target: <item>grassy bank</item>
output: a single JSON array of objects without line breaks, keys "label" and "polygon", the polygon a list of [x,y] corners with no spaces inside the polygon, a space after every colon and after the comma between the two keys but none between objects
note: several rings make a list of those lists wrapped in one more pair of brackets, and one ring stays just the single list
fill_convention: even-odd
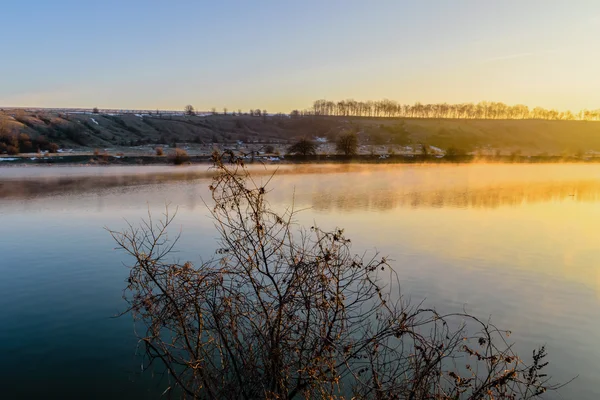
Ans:
[{"label": "grassy bank", "polygon": [[116,115],[85,113],[65,113],[14,111],[0,111],[0,136],[25,134],[34,142],[41,136],[64,149],[89,152],[96,148],[118,148],[133,152],[138,148],[169,147],[202,147],[205,154],[215,147],[219,148],[237,146],[248,149],[271,145],[279,149],[280,154],[284,154],[288,146],[304,136],[320,142],[318,154],[332,154],[336,152],[330,146],[341,133],[354,132],[358,134],[361,155],[375,154],[416,153],[420,145],[434,146],[443,152],[451,148],[458,153],[484,156],[518,154],[529,156],[579,156],[600,154],[600,122],[594,121],[511,120],[429,119],[349,117],[308,117],[230,115],[186,116],[182,115],[130,114]]}]

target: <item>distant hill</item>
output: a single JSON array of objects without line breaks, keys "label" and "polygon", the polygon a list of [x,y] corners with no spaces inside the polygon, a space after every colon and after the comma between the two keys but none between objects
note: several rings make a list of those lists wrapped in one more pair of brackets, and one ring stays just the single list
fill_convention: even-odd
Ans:
[{"label": "distant hill", "polygon": [[42,135],[61,147],[86,148],[180,143],[225,144],[241,141],[247,143],[291,143],[301,137],[326,138],[331,141],[340,133],[350,131],[357,132],[361,145],[373,145],[388,147],[422,144],[461,152],[504,153],[520,151],[524,154],[570,154],[600,151],[600,122],[594,121],[434,119],[373,118],[365,117],[309,116],[291,117],[287,116],[211,115],[198,116],[143,114],[125,114],[119,115],[84,113],[65,113],[38,111],[9,110],[0,112],[0,136],[25,134],[34,139]]}]

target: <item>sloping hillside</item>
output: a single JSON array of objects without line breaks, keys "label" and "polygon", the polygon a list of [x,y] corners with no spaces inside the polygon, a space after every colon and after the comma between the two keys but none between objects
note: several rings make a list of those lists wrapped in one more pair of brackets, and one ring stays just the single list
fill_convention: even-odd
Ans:
[{"label": "sloping hillside", "polygon": [[452,146],[472,151],[478,148],[485,148],[498,149],[506,151],[521,151],[534,154],[545,152],[552,154],[568,153],[593,150],[600,151],[600,122],[593,121],[558,121],[536,120],[444,120],[422,119],[406,121],[406,128],[411,134],[413,140],[425,142],[438,147],[445,148]]},{"label": "sloping hillside", "polygon": [[0,112],[0,136],[26,134],[32,139],[42,136],[62,147],[87,149],[100,147],[131,146],[178,143],[225,144],[241,141],[247,143],[289,143],[301,137],[324,137],[331,141],[341,132],[352,131],[357,132],[361,145],[375,145],[388,148],[413,144],[425,144],[443,149],[453,148],[463,152],[511,152],[520,151],[524,154],[572,154],[580,152],[600,151],[600,122],[584,121],[413,119],[342,117],[304,117],[270,116],[264,117],[221,115],[199,116],[133,114],[115,115],[101,114],[30,112],[19,110]]}]

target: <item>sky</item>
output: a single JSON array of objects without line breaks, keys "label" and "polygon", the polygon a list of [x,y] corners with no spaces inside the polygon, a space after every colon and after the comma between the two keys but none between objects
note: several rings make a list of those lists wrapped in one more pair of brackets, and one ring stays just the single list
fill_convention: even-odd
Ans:
[{"label": "sky", "polygon": [[317,99],[340,100],[344,99],[367,100],[391,99],[406,103],[498,101],[563,110],[600,109],[600,1],[596,0],[368,0],[255,0],[173,0],[169,1],[139,0],[32,0],[2,2],[0,9],[0,106],[55,107],[90,107],[128,109],[181,109],[189,103],[199,110],[261,108],[275,113],[307,108]]}]

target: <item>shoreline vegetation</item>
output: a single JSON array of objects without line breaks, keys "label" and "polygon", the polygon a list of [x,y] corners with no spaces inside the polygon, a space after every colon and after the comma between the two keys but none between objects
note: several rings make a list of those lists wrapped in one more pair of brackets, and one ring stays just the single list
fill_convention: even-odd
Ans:
[{"label": "shoreline vegetation", "polygon": [[[338,154],[328,155],[289,155],[259,154],[259,155],[245,155],[246,163],[267,164],[400,164],[417,164],[422,163],[435,164],[458,163],[462,164],[471,163],[521,163],[525,164],[538,163],[595,163],[600,162],[600,156],[553,156],[545,155],[539,156],[507,155],[493,156],[467,155],[439,156],[416,154],[401,154],[381,155],[363,154],[346,156]],[[14,156],[0,156],[0,167],[21,166],[51,166],[55,165],[68,166],[107,166],[184,165],[194,165],[211,164],[211,156],[206,154],[161,156],[132,154],[128,155],[109,153],[95,154],[90,152],[75,154],[30,154]]]},{"label": "shoreline vegetation", "polygon": [[347,162],[350,158],[364,162],[468,162],[481,159],[508,162],[540,162],[593,161],[600,156],[600,113],[584,111],[577,114],[559,113],[537,108],[530,111],[524,106],[507,106],[500,103],[481,103],[474,105],[400,105],[392,101],[372,102],[317,102],[311,111],[294,111],[289,114],[270,114],[265,110],[201,113],[188,106],[184,112],[65,109],[0,109],[0,166],[15,163],[136,164],[187,163],[207,162],[213,152],[234,151],[272,162]]}]

